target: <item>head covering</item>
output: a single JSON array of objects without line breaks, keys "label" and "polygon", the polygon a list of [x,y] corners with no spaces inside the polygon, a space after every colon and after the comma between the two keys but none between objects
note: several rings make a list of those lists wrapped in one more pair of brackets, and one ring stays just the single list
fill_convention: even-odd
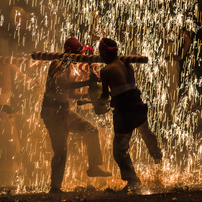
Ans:
[{"label": "head covering", "polygon": [[30,14],[32,13],[25,12],[25,10],[23,8],[15,6],[13,6],[10,13],[10,19],[16,19],[16,17],[22,17],[27,19],[28,21],[30,19],[32,15]]},{"label": "head covering", "polygon": [[102,40],[100,42],[99,47],[99,51],[102,52],[117,52],[118,50],[118,48],[116,42],[111,39],[107,38],[102,38]]},{"label": "head covering", "polygon": [[64,45],[64,49],[66,53],[81,53],[83,49],[83,47],[81,43],[73,36],[70,37],[70,38],[66,40]]}]

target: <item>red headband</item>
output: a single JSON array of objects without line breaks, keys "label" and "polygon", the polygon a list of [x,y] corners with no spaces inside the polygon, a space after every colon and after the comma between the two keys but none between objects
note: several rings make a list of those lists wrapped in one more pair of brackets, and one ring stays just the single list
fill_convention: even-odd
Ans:
[{"label": "red headband", "polygon": [[118,47],[111,47],[106,44],[103,39],[100,41],[99,49],[101,52],[112,51],[117,52],[118,51]]},{"label": "red headband", "polygon": [[82,54],[85,54],[86,50],[89,49],[91,50],[93,55],[94,55],[94,49],[91,47],[87,45],[88,46],[84,46],[84,48],[82,52]]}]

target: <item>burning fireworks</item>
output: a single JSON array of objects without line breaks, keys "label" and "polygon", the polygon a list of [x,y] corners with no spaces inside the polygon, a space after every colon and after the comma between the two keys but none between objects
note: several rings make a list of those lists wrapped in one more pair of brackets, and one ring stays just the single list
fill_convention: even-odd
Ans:
[{"label": "burning fireworks", "polygon": [[[174,61],[172,55],[183,54],[184,35],[180,33],[184,27],[187,34],[196,33],[200,27],[197,23],[198,15],[197,1],[172,0],[133,0],[129,1],[125,0],[96,1],[88,0],[82,1],[62,0],[36,1],[38,0],[16,1],[7,1],[0,14],[0,26],[6,28],[8,37],[13,37],[13,41],[17,46],[17,52],[13,48],[12,57],[22,57],[29,61],[32,51],[63,52],[63,45],[65,40],[73,34],[83,44],[92,46],[98,55],[98,41],[103,37],[109,37],[117,41],[119,48],[119,55],[140,55],[148,57],[148,64],[133,64],[137,85],[142,93],[142,98],[149,106],[148,119],[151,127],[157,135],[164,154],[162,165],[157,167],[150,158],[144,144],[136,130],[131,141],[130,153],[137,173],[146,188],[144,193],[149,194],[156,191],[160,191],[166,187],[183,186],[195,187],[201,184],[201,136],[194,133],[201,116],[201,110],[195,111],[191,110],[201,99],[196,87],[201,85],[201,81],[194,76],[193,71],[195,60],[200,61],[201,42],[195,41],[191,44],[180,68],[179,61]],[[17,178],[18,192],[22,192],[26,186],[30,187],[35,191],[47,191],[49,186],[51,150],[46,128],[40,118],[40,108],[43,94],[33,90],[27,89],[21,85],[22,81],[16,80],[17,87],[13,93],[18,96],[16,105],[20,106],[22,113],[18,128],[21,140],[22,161]],[[91,107],[87,108],[80,108],[73,104],[72,108],[90,120],[99,128],[103,159],[107,168],[112,171],[113,176],[108,179],[89,179],[86,175],[87,166],[86,149],[81,139],[75,141],[74,135],[70,134],[69,139],[69,147],[67,163],[63,186],[64,190],[71,190],[78,186],[86,186],[90,184],[98,188],[110,187],[118,189],[123,186],[118,168],[113,159],[112,152],[112,145],[113,133],[111,112],[100,116],[95,115]],[[31,77],[41,83],[44,88],[48,69],[48,63],[34,64],[30,65],[25,61],[18,66]],[[157,190],[151,189],[156,182]],[[196,48],[199,52],[194,56]],[[7,11],[11,13],[6,15]],[[26,26],[22,26],[24,22]]]}]

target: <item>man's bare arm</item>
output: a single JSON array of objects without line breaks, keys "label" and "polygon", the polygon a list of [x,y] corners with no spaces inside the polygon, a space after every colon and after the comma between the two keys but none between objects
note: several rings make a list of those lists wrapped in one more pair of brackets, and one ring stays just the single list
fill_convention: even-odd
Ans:
[{"label": "man's bare arm", "polygon": [[19,78],[21,81],[25,81],[31,88],[36,87],[42,88],[41,83],[36,80],[38,79],[34,78],[30,78],[28,75],[21,71],[19,67],[13,64],[9,64],[12,76],[15,78]]},{"label": "man's bare arm", "polygon": [[69,92],[69,98],[74,99],[88,98],[90,98],[89,95],[90,94],[79,92],[74,92],[76,91],[71,89]]},{"label": "man's bare arm", "polygon": [[102,105],[106,104],[107,100],[108,102],[109,96],[109,86],[106,74],[104,71],[105,70],[101,70],[100,75],[102,83],[102,92],[101,96],[98,100],[98,105]]},{"label": "man's bare arm", "polygon": [[186,32],[187,31],[180,30],[181,34],[183,35],[184,41],[183,50],[181,55],[173,55],[174,60],[179,60],[183,59],[185,55],[186,55],[189,50],[191,43],[192,42],[190,38]]},{"label": "man's bare arm", "polygon": [[83,87],[88,86],[90,85],[92,81],[88,80],[85,81],[75,82],[68,81],[70,82],[65,82],[62,84],[63,88],[68,90],[69,89],[75,89]]},{"label": "man's bare arm", "polygon": [[10,67],[12,75],[15,75],[21,79],[26,79],[26,81],[30,81],[31,79],[31,78],[21,71],[20,68],[13,64],[10,64]]}]

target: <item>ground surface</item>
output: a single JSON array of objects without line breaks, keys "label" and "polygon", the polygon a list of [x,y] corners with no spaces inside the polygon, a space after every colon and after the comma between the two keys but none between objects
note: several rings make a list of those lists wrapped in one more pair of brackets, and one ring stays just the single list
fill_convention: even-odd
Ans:
[{"label": "ground surface", "polygon": [[37,193],[21,194],[15,195],[11,193],[3,194],[1,194],[0,198],[0,202],[36,202],[34,201],[41,202],[127,202],[133,201],[142,202],[166,202],[171,201],[188,202],[198,202],[202,201],[202,190],[198,190],[186,191],[178,189],[174,190],[170,193],[165,193],[149,195],[130,195],[126,194],[116,193],[112,191],[96,191],[80,192],[74,191],[76,192],[70,192],[58,195],[51,195],[47,193]]}]

